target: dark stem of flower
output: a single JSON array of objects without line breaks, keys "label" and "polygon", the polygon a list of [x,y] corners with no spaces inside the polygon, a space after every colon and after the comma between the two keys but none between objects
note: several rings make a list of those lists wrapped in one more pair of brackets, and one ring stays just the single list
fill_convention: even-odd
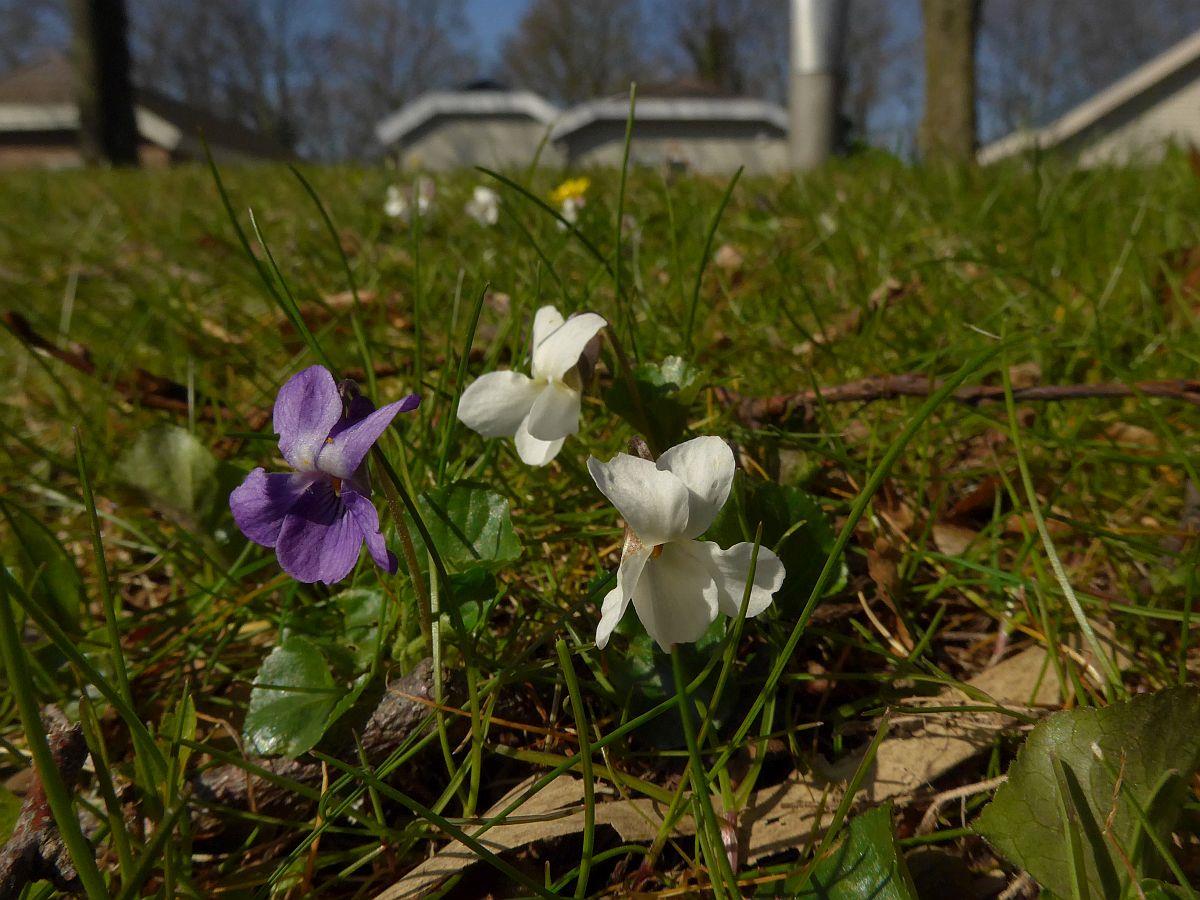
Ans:
[{"label": "dark stem of flower", "polygon": [[[423,637],[427,651],[432,653],[433,644],[431,602],[429,592],[417,559],[411,535],[405,520],[405,512],[395,485],[386,474],[379,479],[383,487],[388,509],[398,534],[405,563],[417,597],[418,613]],[[380,452],[376,447],[374,452]]]}]

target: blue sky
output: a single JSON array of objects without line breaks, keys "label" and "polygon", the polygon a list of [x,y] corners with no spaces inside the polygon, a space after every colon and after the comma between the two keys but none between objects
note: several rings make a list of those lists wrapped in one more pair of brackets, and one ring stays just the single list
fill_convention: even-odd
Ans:
[{"label": "blue sky", "polygon": [[514,30],[528,4],[528,0],[467,0],[467,15],[480,49],[481,68],[488,71],[497,58],[498,50],[505,37]]}]

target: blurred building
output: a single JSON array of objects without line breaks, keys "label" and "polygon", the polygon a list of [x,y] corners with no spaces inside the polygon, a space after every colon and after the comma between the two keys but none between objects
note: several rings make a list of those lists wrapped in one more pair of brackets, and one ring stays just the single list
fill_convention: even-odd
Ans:
[{"label": "blurred building", "polygon": [[978,150],[979,162],[988,163],[1034,151],[1058,151],[1076,158],[1081,165],[1116,164],[1157,160],[1170,144],[1200,146],[1200,31],[1138,68],[1088,100],[1040,128],[1015,132]]},{"label": "blurred building", "polygon": [[[751,98],[721,96],[694,85],[678,84],[640,90],[635,107],[635,121],[629,156],[632,164],[671,167],[709,173],[729,173],[744,165],[747,173],[756,174],[781,171],[788,167],[787,131],[789,118],[782,106]],[[631,101],[625,95],[583,103],[566,112],[551,132],[553,139],[571,165],[621,166]]]},{"label": "blurred building", "polygon": [[435,91],[421,96],[378,123],[375,137],[385,152],[396,157],[404,168],[436,170],[476,166],[503,168],[529,165],[541,149],[541,163],[550,164],[561,161],[556,149],[546,141],[550,126],[560,112],[556,107],[533,92],[510,90],[494,81],[478,81],[454,91]]},{"label": "blurred building", "polygon": [[[457,91],[428,93],[379,123],[376,132],[380,145],[405,168],[434,170],[481,165],[492,167],[528,166],[539,152],[541,164],[621,166],[630,99],[621,96],[585,102],[561,113],[534,93],[507,90],[487,83]],[[783,171],[788,167],[787,113],[781,106],[752,98],[722,96],[698,84],[676,83],[639,90],[630,156],[633,164],[674,167],[714,173],[728,173],[743,165],[750,174]]]},{"label": "blurred building", "polygon": [[[79,113],[75,102],[73,69],[66,55],[56,54],[0,77],[0,169],[30,167],[55,168],[82,166],[83,162],[79,147]],[[143,165],[156,166],[203,158],[202,135],[217,159],[227,161],[285,158],[287,151],[273,140],[234,121],[218,117],[144,87],[138,87],[135,116],[140,138],[139,154]]]}]

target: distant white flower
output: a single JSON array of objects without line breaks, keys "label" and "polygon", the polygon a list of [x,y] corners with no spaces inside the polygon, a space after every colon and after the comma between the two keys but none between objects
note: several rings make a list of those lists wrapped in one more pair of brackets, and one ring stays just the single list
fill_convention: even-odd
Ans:
[{"label": "distant white flower", "polygon": [[[560,207],[560,213],[565,221],[573,225],[577,223],[580,210],[586,205],[586,198],[581,197],[568,197],[563,200]],[[559,228],[565,228],[560,221]]]},{"label": "distant white flower", "polygon": [[[603,649],[631,601],[649,635],[666,651],[674,644],[696,642],[720,613],[733,617],[739,613],[752,559],[753,544],[744,542],[723,551],[716,543],[695,540],[709,527],[727,500],[735,470],[733,454],[722,438],[709,436],[692,439],[667,451],[655,462],[621,453],[605,464],[590,456],[587,466],[599,490],[612,502],[627,524],[616,587],[604,598],[596,642]],[[754,618],[769,606],[785,577],[784,565],[772,551],[760,545],[746,615]]]},{"label": "distant white flower", "polygon": [[409,222],[412,211],[412,199],[415,192],[417,213],[423,218],[432,211],[436,190],[436,186],[432,179],[422,175],[417,181],[414,187],[407,189],[395,184],[387,186],[384,207],[384,211],[387,216]]},{"label": "distant white flower", "polygon": [[389,185],[386,190],[384,209],[386,215],[393,218],[406,218],[408,213],[408,201],[404,191],[398,185]]},{"label": "distant white flower", "polygon": [[519,457],[530,466],[546,465],[558,454],[566,437],[578,431],[583,382],[581,367],[589,368],[592,361],[587,352],[590,343],[608,322],[596,313],[584,313],[565,320],[553,306],[544,306],[537,311],[533,326],[531,378],[514,371],[502,371],[485,374],[468,386],[461,396],[457,416],[466,426],[486,437],[514,437]]},{"label": "distant white flower", "polygon": [[[567,179],[556,187],[550,196],[551,202],[559,207],[560,214],[565,221],[573,225],[578,221],[579,212],[586,206],[586,194],[590,186],[590,179],[585,176]],[[561,220],[555,223],[559,230],[566,230],[566,226]]]},{"label": "distant white flower", "polygon": [[486,186],[481,185],[474,188],[471,200],[465,205],[464,210],[468,216],[482,226],[494,226],[498,221],[499,216],[500,196],[496,191]]}]

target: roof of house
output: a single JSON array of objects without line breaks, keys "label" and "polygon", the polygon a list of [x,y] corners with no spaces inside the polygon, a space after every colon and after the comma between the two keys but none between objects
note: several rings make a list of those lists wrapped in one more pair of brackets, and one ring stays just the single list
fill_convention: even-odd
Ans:
[{"label": "roof of house", "polygon": [[426,93],[380,121],[375,130],[377,141],[383,145],[389,145],[401,140],[439,115],[485,116],[492,115],[525,116],[543,124],[550,124],[559,114],[559,109],[538,95],[525,90],[508,90],[491,82],[482,86],[469,86],[467,90],[437,91]]},{"label": "roof of house", "polygon": [[[762,100],[742,97],[660,95],[637,99],[635,110],[635,122],[679,122],[683,121],[756,122],[766,124],[783,131],[789,126],[787,112],[779,105]],[[614,97],[587,102],[574,107],[563,115],[551,131],[551,139],[559,140],[599,121],[627,121],[629,114],[629,99],[625,97]]]},{"label": "roof of house", "polygon": [[976,156],[981,163],[990,163],[1028,150],[1052,148],[1072,139],[1116,112],[1192,64],[1200,61],[1200,31],[1198,31],[1041,128],[1014,132],[981,148]]},{"label": "roof of house", "polygon": [[[0,77],[0,131],[52,131],[77,129],[79,122],[74,86],[74,74],[70,61],[64,54],[56,53]],[[216,115],[148,88],[140,87],[136,89],[135,113],[140,135],[148,141],[173,151],[187,138],[196,139],[202,135],[212,146],[263,157],[282,157],[288,155],[286,149],[267,136],[230,119]]]}]

